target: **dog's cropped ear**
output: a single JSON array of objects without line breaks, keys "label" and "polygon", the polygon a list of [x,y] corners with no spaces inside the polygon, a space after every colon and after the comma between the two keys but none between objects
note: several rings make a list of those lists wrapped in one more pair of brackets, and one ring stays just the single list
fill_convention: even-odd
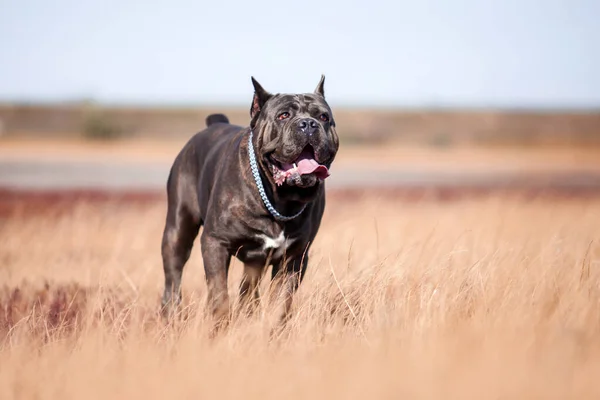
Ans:
[{"label": "dog's cropped ear", "polygon": [[254,94],[252,104],[250,110],[250,115],[252,119],[260,112],[264,105],[272,96],[272,94],[266,91],[258,82],[254,77],[251,77],[254,90]]},{"label": "dog's cropped ear", "polygon": [[324,87],[325,77],[326,76],[322,75],[320,80],[314,92],[314,93],[319,95],[323,97],[325,97],[324,91]]}]

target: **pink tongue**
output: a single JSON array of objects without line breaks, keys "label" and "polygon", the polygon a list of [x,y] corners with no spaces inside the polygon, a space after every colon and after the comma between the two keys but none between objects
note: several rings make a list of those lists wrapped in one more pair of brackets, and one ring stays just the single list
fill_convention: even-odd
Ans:
[{"label": "pink tongue", "polygon": [[[327,167],[318,163],[309,152],[303,152],[300,156],[296,162],[297,170],[300,175],[315,173],[319,179],[324,179],[330,176],[329,172]],[[294,166],[290,164],[287,164],[283,166],[285,170],[285,176],[288,176],[294,173]]]},{"label": "pink tongue", "polygon": [[298,161],[297,165],[299,174],[303,175],[305,174],[316,173],[317,176],[324,178],[330,176],[327,167],[319,164],[313,159],[303,159]]}]

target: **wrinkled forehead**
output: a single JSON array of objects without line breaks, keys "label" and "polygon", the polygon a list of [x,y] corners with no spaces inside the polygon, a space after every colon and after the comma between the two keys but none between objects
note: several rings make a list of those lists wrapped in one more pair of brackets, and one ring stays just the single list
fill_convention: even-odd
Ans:
[{"label": "wrinkled forehead", "polygon": [[308,93],[306,94],[275,94],[268,102],[266,107],[270,110],[292,110],[296,112],[303,112],[310,113],[318,111],[330,111],[329,107],[325,100],[320,96]]}]

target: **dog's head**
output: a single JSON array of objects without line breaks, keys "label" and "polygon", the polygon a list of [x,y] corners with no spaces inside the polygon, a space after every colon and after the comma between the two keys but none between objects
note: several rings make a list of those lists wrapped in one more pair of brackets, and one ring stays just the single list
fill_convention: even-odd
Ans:
[{"label": "dog's head", "polygon": [[250,111],[252,128],[256,137],[257,157],[260,166],[279,193],[297,200],[310,200],[317,192],[322,183],[329,175],[329,170],[338,150],[339,142],[335,127],[335,121],[331,110],[325,99],[324,90],[324,75],[313,93],[297,94],[270,94],[253,77],[254,95]]}]

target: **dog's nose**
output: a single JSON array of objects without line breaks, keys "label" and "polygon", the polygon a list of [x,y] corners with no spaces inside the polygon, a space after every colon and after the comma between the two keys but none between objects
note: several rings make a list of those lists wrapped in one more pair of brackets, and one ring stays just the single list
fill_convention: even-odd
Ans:
[{"label": "dog's nose", "polygon": [[298,121],[298,128],[304,133],[309,134],[309,135],[313,133],[318,129],[318,125],[317,121],[311,118],[306,118]]}]

